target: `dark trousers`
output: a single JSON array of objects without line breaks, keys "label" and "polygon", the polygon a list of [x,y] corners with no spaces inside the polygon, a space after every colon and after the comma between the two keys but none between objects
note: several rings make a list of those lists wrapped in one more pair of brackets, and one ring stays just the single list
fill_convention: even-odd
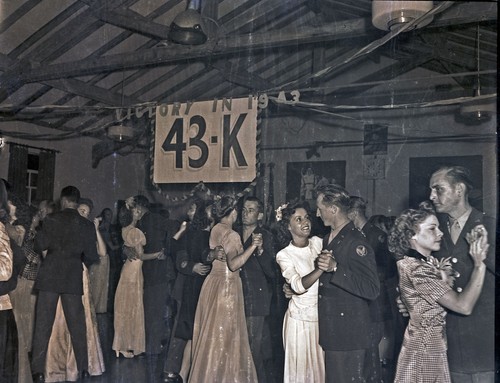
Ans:
[{"label": "dark trousers", "polygon": [[380,383],[382,380],[382,376],[381,363],[379,351],[379,344],[383,336],[384,322],[373,322],[371,325],[371,343],[370,347],[367,351],[365,364],[364,368],[365,372],[365,378],[367,382],[373,382]]},{"label": "dark trousers", "polygon": [[32,356],[32,369],[33,373],[43,373],[45,369],[45,365],[49,340],[51,335],[58,301],[60,297],[63,308],[76,360],[78,371],[88,370],[88,359],[86,337],[86,327],[84,309],[81,295],[67,294],[62,294],[45,291],[39,291],[38,296],[36,311],[34,334]]},{"label": "dark trousers", "polygon": [[156,355],[162,353],[162,343],[170,334],[164,319],[167,303],[167,299],[170,295],[168,282],[156,285],[144,287],[143,299],[145,326],[146,348],[146,353]]},{"label": "dark trousers", "polygon": [[364,369],[366,354],[366,350],[352,350],[348,351],[325,351],[325,361],[326,383],[365,383],[364,374]]},{"label": "dark trousers", "polygon": [[180,338],[175,336],[180,315],[182,302],[177,302],[177,311],[175,320],[171,334],[168,350],[163,368],[163,373],[179,373],[182,366],[183,356],[184,350],[187,343],[187,340]]},{"label": "dark trousers", "polygon": [[265,316],[247,316],[246,319],[247,329],[249,340],[250,348],[255,367],[257,372],[258,378],[259,383],[266,383],[266,378],[262,348],[262,341]]},{"label": "dark trousers", "polygon": [[9,310],[0,310],[0,382],[5,383],[18,383],[18,371],[19,367],[18,360],[18,338],[17,329],[13,312],[10,308]]}]

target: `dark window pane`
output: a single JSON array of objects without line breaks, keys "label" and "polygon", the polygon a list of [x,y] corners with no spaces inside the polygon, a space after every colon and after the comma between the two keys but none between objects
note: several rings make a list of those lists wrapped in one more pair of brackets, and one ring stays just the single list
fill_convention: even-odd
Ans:
[{"label": "dark window pane", "polygon": [[28,166],[27,164],[28,169],[34,170],[38,170],[39,168],[39,155],[33,154],[28,154]]},{"label": "dark window pane", "polygon": [[32,189],[31,192],[31,202],[35,201],[37,200],[36,193],[37,190],[36,189]]},{"label": "dark window pane", "polygon": [[30,178],[30,186],[32,187],[36,187],[37,185],[38,174],[36,173],[31,173]]}]

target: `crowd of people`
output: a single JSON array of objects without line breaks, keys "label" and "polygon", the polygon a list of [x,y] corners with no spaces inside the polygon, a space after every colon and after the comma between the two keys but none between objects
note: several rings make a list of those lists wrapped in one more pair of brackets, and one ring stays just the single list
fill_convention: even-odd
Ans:
[{"label": "crowd of people", "polygon": [[111,312],[113,320],[113,338],[109,345],[117,358],[145,358],[163,366],[161,373],[154,370],[148,381],[169,383],[310,382],[494,383],[495,221],[470,205],[468,196],[472,188],[467,168],[446,165],[433,172],[429,182],[429,199],[395,217],[367,216],[367,201],[336,184],[319,185],[314,192],[314,210],[310,200],[289,201],[278,206],[272,219],[265,220],[263,203],[255,196],[192,197],[186,204],[182,217],[173,221],[166,210],[153,207],[143,194],[127,198],[118,210],[116,224],[108,207],[92,220],[93,200],[81,197],[78,187],[68,185],[61,190],[58,203],[43,200],[35,208],[24,203],[3,179],[0,184],[0,382],[27,383],[78,381],[106,373],[104,334],[97,317]]}]

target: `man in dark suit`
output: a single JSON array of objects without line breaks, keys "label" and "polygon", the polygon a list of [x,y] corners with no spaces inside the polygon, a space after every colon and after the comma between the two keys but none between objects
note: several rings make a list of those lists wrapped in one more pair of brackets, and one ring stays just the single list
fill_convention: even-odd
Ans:
[{"label": "man in dark suit", "polygon": [[[247,328],[252,355],[260,383],[266,383],[264,363],[264,350],[262,346],[265,322],[265,318],[269,315],[272,294],[271,283],[276,277],[276,265],[272,233],[263,228],[259,223],[263,218],[263,204],[257,197],[247,197],[244,201],[241,213],[242,225],[238,230],[245,250],[252,244],[252,235],[257,234],[263,235],[263,247],[256,250],[246,261],[240,272],[240,276],[242,281]],[[268,344],[269,349],[272,344]]]},{"label": "man in dark suit", "polygon": [[449,311],[447,317],[448,357],[452,383],[472,382],[493,383],[495,379],[495,352],[494,348],[495,330],[494,326],[495,316],[495,220],[472,207],[469,202],[469,194],[472,189],[472,183],[467,169],[459,166],[446,166],[440,168],[432,174],[430,181],[430,198],[435,206],[443,235],[440,251],[435,254],[436,257],[450,257],[454,268],[458,273],[454,286],[454,290],[460,293],[469,280],[474,266],[469,253],[469,245],[466,240],[466,236],[477,224],[483,224],[488,231],[490,245],[488,255],[484,262],[487,269],[481,294],[471,315],[465,316]]},{"label": "man in dark suit", "polygon": [[45,366],[48,345],[55,317],[58,300],[61,301],[70,335],[78,369],[82,378],[88,377],[88,364],[85,315],[82,301],[83,289],[83,271],[82,260],[88,267],[93,263],[99,260],[96,244],[97,238],[94,224],[80,215],[77,210],[80,193],[75,186],[67,186],[61,190],[60,198],[61,210],[46,217],[41,231],[36,235],[35,250],[46,254],[40,267],[34,287],[38,292],[32,358],[33,381],[36,383],[45,381],[43,373]]},{"label": "man in dark suit", "polygon": [[374,253],[363,234],[357,229],[347,216],[350,200],[348,193],[341,186],[329,184],[317,189],[317,214],[331,230],[323,239],[323,250],[318,259],[318,267],[324,271],[319,280],[318,310],[319,316],[319,342],[325,352],[326,382],[344,383],[364,382],[364,371],[367,349],[371,346],[370,335],[372,321],[370,316],[369,301],[377,298],[380,289]]}]

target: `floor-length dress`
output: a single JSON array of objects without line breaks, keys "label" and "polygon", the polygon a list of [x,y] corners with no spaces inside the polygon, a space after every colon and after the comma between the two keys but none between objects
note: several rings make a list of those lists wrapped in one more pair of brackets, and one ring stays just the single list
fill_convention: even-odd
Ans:
[{"label": "floor-length dress", "polygon": [[109,276],[110,264],[109,255],[100,256],[99,261],[91,265],[89,269],[90,275],[90,279],[91,293],[96,313],[100,314],[107,312],[108,294]]},{"label": "floor-length dress", "polygon": [[291,244],[277,253],[276,259],[281,269],[283,276],[297,294],[293,295],[289,302],[288,310],[286,311],[283,326],[283,344],[285,352],[284,383],[305,383],[310,382],[321,383],[325,381],[325,374],[324,353],[319,343],[318,310],[318,293],[319,281],[315,282],[308,290],[304,288],[301,281],[302,277],[314,270],[314,262],[322,248],[322,240],[318,237],[311,237],[307,247],[297,247]]},{"label": "floor-length dress", "polygon": [[[78,381],[78,370],[69,332],[60,299],[59,298],[52,333],[49,342],[46,361],[45,372],[45,383],[53,382]],[[83,287],[84,293],[82,297],[84,309],[87,332],[86,336],[88,353],[88,371],[91,376],[103,375],[105,368],[104,359],[100,342],[96,316],[90,292],[90,282],[88,269],[83,264]]]},{"label": "floor-length dress", "polygon": [[[134,260],[128,260],[124,263],[115,295],[114,310],[114,329],[115,331],[112,349],[116,351],[132,351],[135,356],[145,352],[145,331],[143,297],[143,284],[142,261],[138,259]],[[132,247],[139,245],[144,246],[146,243],[146,239],[142,231],[132,226],[128,226],[122,229],[122,234],[125,246]]]},{"label": "floor-length dress", "polygon": [[430,262],[412,257],[405,257],[397,262],[398,270],[400,277],[399,287],[402,299],[409,311],[410,319],[404,335],[403,344],[398,358],[395,383],[423,383],[427,382],[440,383],[450,383],[450,377],[447,356],[446,325],[446,309],[436,301],[452,289],[445,280],[443,280],[441,271],[432,263],[433,257],[430,258]]},{"label": "floor-length dress", "polygon": [[[250,349],[245,319],[243,293],[239,270],[235,272],[230,271],[225,262],[214,260],[211,271],[203,283],[195,316],[192,346],[192,363],[189,378],[189,383],[228,383],[257,382],[257,376]],[[210,247],[214,248],[218,245],[222,245],[227,255],[233,251],[240,253],[244,251],[239,235],[228,225],[218,223],[212,230],[210,236]]]}]

